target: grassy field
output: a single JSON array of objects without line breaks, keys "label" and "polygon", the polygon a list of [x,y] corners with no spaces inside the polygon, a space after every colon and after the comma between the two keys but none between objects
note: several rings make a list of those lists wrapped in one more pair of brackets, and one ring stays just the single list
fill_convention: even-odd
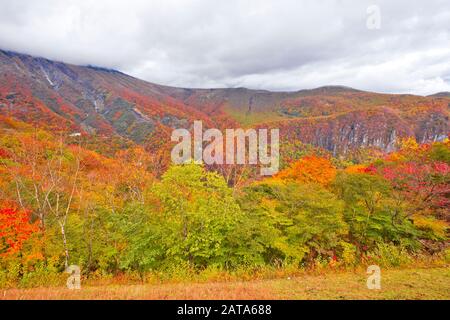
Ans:
[{"label": "grassy field", "polygon": [[381,290],[369,290],[366,286],[366,275],[363,271],[358,272],[327,273],[320,275],[304,275],[291,278],[250,281],[165,284],[157,285],[119,285],[97,286],[84,286],[79,290],[71,290],[63,288],[8,289],[0,291],[0,299],[441,299],[450,300],[450,268],[432,268],[430,269],[418,269],[388,270],[382,271]]}]

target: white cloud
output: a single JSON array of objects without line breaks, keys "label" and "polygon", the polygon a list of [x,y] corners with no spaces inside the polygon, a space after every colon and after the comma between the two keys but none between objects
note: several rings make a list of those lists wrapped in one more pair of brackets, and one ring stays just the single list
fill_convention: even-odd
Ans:
[{"label": "white cloud", "polygon": [[[332,84],[340,84],[367,90],[424,94],[450,90],[450,2],[443,0],[416,1],[336,0],[321,1],[305,0],[241,0],[216,1],[206,0],[122,1],[76,0],[65,1],[49,0],[32,1],[22,0],[0,0],[0,48],[33,54],[77,64],[94,64],[118,69],[151,82],[187,87],[219,87],[236,86],[280,90],[294,90]],[[381,11],[381,30],[366,29],[367,6],[377,4]]]}]

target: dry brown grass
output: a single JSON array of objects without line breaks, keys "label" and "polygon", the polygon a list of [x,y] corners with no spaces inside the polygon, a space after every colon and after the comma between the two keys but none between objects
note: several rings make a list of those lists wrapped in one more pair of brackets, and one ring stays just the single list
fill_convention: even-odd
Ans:
[{"label": "dry brown grass", "polygon": [[273,298],[273,292],[259,281],[257,282],[208,283],[196,284],[185,284],[181,283],[177,284],[149,285],[125,285],[89,287],[84,287],[80,290],[69,290],[65,288],[45,288],[23,289],[14,289],[4,290],[0,299],[102,299],[165,299],[238,299],[269,299]]},{"label": "dry brown grass", "polygon": [[252,300],[257,299],[395,299],[450,299],[450,268],[434,268],[430,269],[420,269],[388,270],[382,271],[382,290],[368,290],[366,286],[366,274],[362,271],[335,273],[328,273],[320,275],[304,275],[291,278],[265,280],[195,283],[187,283],[151,285],[146,284],[132,285],[85,286],[80,290],[70,290],[63,288],[10,289],[0,291],[0,299],[146,299],[223,299],[227,300],[236,299]]}]

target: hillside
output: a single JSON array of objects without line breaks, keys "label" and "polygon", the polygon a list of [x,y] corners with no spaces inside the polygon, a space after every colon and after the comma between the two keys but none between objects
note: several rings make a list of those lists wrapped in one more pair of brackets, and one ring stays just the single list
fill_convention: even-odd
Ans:
[{"label": "hillside", "polygon": [[[389,289],[385,271],[391,268],[447,267],[450,257],[448,235],[450,216],[450,140],[443,139],[448,130],[448,98],[374,94],[343,87],[327,87],[290,93],[232,89],[197,90],[166,87],[147,83],[113,70],[75,66],[9,53],[1,53],[0,170],[0,285],[6,297],[24,294],[16,288],[39,288],[64,284],[75,287],[78,281],[88,285],[88,281],[156,282],[198,279],[204,281],[269,278],[294,276],[297,272],[348,271],[375,265],[383,269],[383,287]],[[271,177],[260,176],[256,166],[185,163],[177,166],[170,162],[169,137],[172,128],[187,127],[196,119],[203,119],[205,126],[271,126],[281,128],[280,171]],[[422,145],[412,138],[394,143],[398,137],[410,134],[425,140],[443,140]],[[397,151],[387,154],[359,146],[373,146],[386,151],[397,147]],[[435,284],[426,296],[440,298]],[[304,293],[286,288],[291,296],[305,297]],[[75,266],[73,277],[64,273],[68,266]],[[337,282],[358,285],[345,276]],[[327,151],[304,142],[324,147],[338,156],[332,156]],[[357,289],[353,297],[366,297]],[[117,297],[128,293],[118,290]],[[104,288],[95,293],[102,297]],[[35,291],[27,291],[31,298]]]},{"label": "hillside", "polygon": [[403,136],[415,136],[419,142],[439,141],[446,137],[449,131],[450,96],[442,93],[426,97],[410,95],[381,94],[361,91],[345,87],[331,86],[293,92],[274,92],[241,88],[219,89],[190,89],[162,86],[137,79],[115,70],[89,66],[77,66],[7,51],[0,50],[0,113],[26,122],[64,131],[124,137],[142,145],[153,145],[156,140],[165,142],[173,128],[191,127],[193,120],[203,120],[205,126],[229,127],[280,127],[282,139],[297,140],[327,149],[335,154],[341,154],[360,147],[376,147],[386,151],[394,150],[396,138]]}]

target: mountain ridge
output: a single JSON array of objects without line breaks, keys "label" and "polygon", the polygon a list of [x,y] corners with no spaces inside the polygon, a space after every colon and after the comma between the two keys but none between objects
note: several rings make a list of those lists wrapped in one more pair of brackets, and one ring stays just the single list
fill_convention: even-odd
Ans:
[{"label": "mountain ridge", "polygon": [[274,90],[259,88],[260,89],[244,87],[211,87],[207,88],[199,87],[190,87],[174,86],[163,84],[159,84],[133,76],[117,69],[105,67],[100,65],[90,64],[77,64],[65,62],[61,60],[54,60],[41,56],[37,56],[30,54],[0,48],[0,53],[16,56],[23,56],[35,59],[42,59],[49,62],[58,63],[79,67],[83,67],[99,71],[116,73],[125,75],[132,78],[162,87],[165,87],[173,89],[194,90],[245,90],[257,92],[282,93],[291,93],[308,92],[328,89],[333,90],[339,89],[351,91],[366,92],[374,94],[406,95],[421,97],[427,97],[445,95],[445,96],[450,95],[450,92],[438,92],[426,95],[422,95],[411,93],[389,93],[364,90],[344,85],[336,84],[323,85],[318,87],[308,88],[303,88],[295,90]]},{"label": "mountain ridge", "polygon": [[335,154],[342,154],[361,147],[375,147],[387,151],[393,151],[397,137],[413,136],[420,142],[443,140],[449,133],[450,96],[440,93],[429,96],[375,93],[342,86],[323,86],[318,88],[293,91],[275,91],[240,88],[182,88],[156,84],[133,77],[120,71],[91,65],[79,66],[0,49],[0,114],[8,115],[24,121],[71,131],[80,131],[90,134],[118,135],[144,145],[152,145],[159,141],[170,141],[170,132],[175,128],[190,128],[194,120],[203,120],[205,127],[280,127],[282,138],[297,140],[327,149]]}]

